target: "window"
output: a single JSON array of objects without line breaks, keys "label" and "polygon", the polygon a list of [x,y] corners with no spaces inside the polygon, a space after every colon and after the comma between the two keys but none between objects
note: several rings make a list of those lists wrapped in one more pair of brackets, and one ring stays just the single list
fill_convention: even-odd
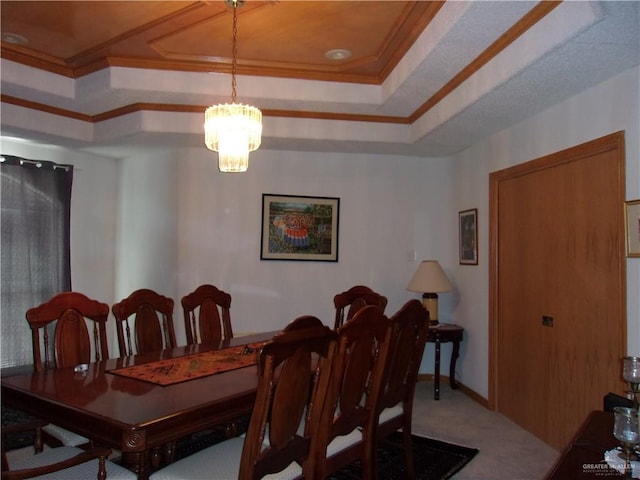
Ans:
[{"label": "window", "polygon": [[25,318],[26,310],[47,300],[58,292],[71,290],[70,269],[70,207],[73,167],[69,165],[59,165],[52,162],[28,160],[4,154],[0,160],[0,218],[1,236],[0,265],[1,269],[0,328],[1,352],[0,367],[29,364],[33,362],[30,330]]}]

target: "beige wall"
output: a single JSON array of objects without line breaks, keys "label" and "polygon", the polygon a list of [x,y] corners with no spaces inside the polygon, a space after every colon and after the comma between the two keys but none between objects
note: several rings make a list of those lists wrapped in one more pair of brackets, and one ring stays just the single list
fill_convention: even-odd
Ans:
[{"label": "beige wall", "polygon": [[[486,398],[488,394],[488,222],[488,177],[491,172],[546,155],[621,130],[625,130],[626,150],[626,196],[628,200],[640,198],[640,89],[639,68],[634,68],[565,101],[535,116],[478,143],[455,158],[458,174],[454,183],[460,209],[478,206],[480,261],[478,267],[456,267],[454,274],[462,293],[453,315],[467,330],[469,341],[465,347],[459,372],[462,382]],[[630,257],[627,261],[627,313],[628,355],[640,355],[640,259]]]},{"label": "beige wall", "polygon": [[[74,289],[112,304],[140,286],[155,288],[177,300],[200,283],[211,282],[233,294],[232,317],[236,333],[279,328],[300,314],[314,314],[330,325],[333,317],[332,295],[357,283],[365,283],[389,297],[388,313],[393,313],[408,299],[421,297],[404,289],[420,259],[438,258],[457,290],[440,295],[440,321],[454,321],[466,327],[466,334],[458,364],[459,380],[483,396],[488,396],[488,173],[619,130],[627,130],[627,199],[640,199],[640,173],[638,73],[637,67],[483,141],[451,159],[425,159],[379,155],[272,151],[262,149],[252,154],[247,174],[226,176],[217,172],[215,155],[202,148],[148,151],[126,159],[114,160],[50,146],[35,146],[2,137],[2,153],[69,163],[76,165],[72,202],[72,273]],[[262,192],[341,197],[339,263],[260,261],[259,253]],[[479,266],[458,266],[457,211],[478,207],[479,223]],[[628,259],[628,353],[640,355],[640,259]],[[433,364],[433,345],[428,345],[421,371],[430,372]],[[176,322],[180,342],[184,340],[181,314],[176,307]],[[450,345],[443,347],[443,358],[448,359]]]}]

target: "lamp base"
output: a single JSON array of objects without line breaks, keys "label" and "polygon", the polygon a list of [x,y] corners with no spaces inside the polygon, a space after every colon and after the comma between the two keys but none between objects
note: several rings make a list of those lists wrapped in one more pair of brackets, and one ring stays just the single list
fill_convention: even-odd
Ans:
[{"label": "lamp base", "polygon": [[426,309],[429,313],[429,326],[435,326],[439,324],[438,319],[438,295],[435,293],[424,293],[422,297],[423,304]]}]

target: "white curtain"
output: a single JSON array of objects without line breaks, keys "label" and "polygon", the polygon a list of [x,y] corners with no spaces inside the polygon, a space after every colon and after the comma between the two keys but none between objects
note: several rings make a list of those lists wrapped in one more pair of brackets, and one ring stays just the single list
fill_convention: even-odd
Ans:
[{"label": "white curtain", "polygon": [[22,159],[14,156],[2,155],[0,161],[1,248],[0,252],[1,270],[0,325],[0,367],[29,364],[33,363],[31,335],[25,316],[26,310],[42,303],[59,292],[71,290],[70,269],[70,208],[73,167],[69,165],[61,165],[46,161]]}]

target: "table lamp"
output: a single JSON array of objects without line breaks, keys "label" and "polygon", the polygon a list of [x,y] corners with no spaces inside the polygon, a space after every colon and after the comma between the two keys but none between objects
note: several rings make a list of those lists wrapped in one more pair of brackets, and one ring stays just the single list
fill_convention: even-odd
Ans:
[{"label": "table lamp", "polygon": [[445,292],[453,290],[452,286],[438,262],[434,260],[423,260],[420,264],[411,280],[407,286],[407,290],[410,291],[423,293],[422,299],[424,307],[428,310],[430,319],[430,325],[438,325],[438,292]]}]

